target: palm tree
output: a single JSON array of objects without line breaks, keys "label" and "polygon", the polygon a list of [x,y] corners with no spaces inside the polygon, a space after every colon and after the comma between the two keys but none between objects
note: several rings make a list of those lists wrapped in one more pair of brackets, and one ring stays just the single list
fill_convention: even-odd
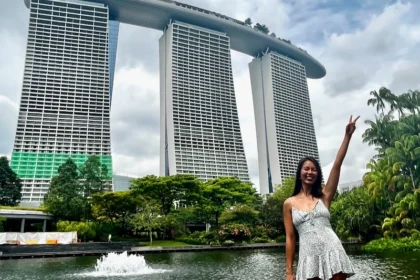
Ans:
[{"label": "palm tree", "polygon": [[367,104],[368,106],[372,106],[375,107],[376,105],[376,110],[379,114],[380,110],[383,113],[385,106],[385,100],[390,97],[388,97],[390,92],[389,90],[383,87],[381,87],[379,91],[379,93],[375,90],[371,91],[370,94],[370,95],[374,96],[372,98],[368,99]]},{"label": "palm tree", "polygon": [[393,138],[395,123],[393,120],[393,116],[389,114],[384,115],[382,112],[379,116],[375,114],[375,121],[365,120],[366,125],[367,124],[371,126],[362,134],[363,142],[371,146],[377,146],[376,150],[377,150],[380,156],[384,154],[386,148],[393,146]]},{"label": "palm tree", "polygon": [[409,113],[420,115],[420,91],[413,91],[409,90],[407,93],[403,93],[403,94],[399,96],[399,101],[404,109],[406,109],[411,112]]},{"label": "palm tree", "polygon": [[251,18],[248,18],[244,21],[245,25],[250,26],[252,26],[252,22]]},{"label": "palm tree", "polygon": [[382,196],[386,196],[391,204],[392,200],[389,195],[389,191],[394,191],[394,186],[392,180],[393,177],[392,168],[387,158],[383,158],[377,161],[373,159],[369,162],[366,166],[370,171],[366,173],[363,177],[364,184],[366,185],[370,193],[372,194],[373,198],[378,198]]},{"label": "palm tree", "polygon": [[393,164],[393,172],[397,174],[397,172],[409,177],[411,182],[411,186],[414,192],[415,192],[418,186],[420,178],[419,174],[420,156],[420,136],[416,135],[405,135],[401,137],[401,140],[395,142],[395,147],[390,147],[386,149],[386,153],[389,157]]},{"label": "palm tree", "polygon": [[410,115],[401,119],[398,123],[398,134],[400,135],[404,135],[408,136],[409,135],[420,135],[420,115]]},{"label": "palm tree", "polygon": [[270,31],[269,30],[267,26],[263,24],[262,26],[260,23],[258,23],[254,25],[254,29],[260,31],[265,34],[269,34]]}]

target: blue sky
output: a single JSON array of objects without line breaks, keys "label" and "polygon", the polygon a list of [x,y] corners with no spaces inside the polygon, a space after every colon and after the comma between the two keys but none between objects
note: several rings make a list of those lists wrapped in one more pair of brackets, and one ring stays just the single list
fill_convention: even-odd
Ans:
[{"label": "blue sky", "polygon": [[[282,0],[211,0],[183,0],[183,2],[218,12],[242,20],[250,16],[254,23],[266,24],[277,36],[287,39],[302,47],[325,65],[328,74],[322,79],[308,81],[316,133],[324,173],[327,177],[340,143],[350,114],[361,115],[361,120],[356,131],[342,169],[341,182],[360,180],[364,173],[366,164],[374,153],[373,148],[362,142],[361,136],[366,127],[362,120],[373,118],[374,109],[366,106],[370,91],[385,85],[398,94],[411,89],[420,89],[420,25],[418,18],[420,1],[342,0]],[[158,174],[159,160],[159,95],[158,42],[161,32],[133,26],[121,25],[116,68],[111,119],[112,131],[112,149],[115,172],[142,176],[148,174]],[[0,4],[0,76],[0,110],[3,114],[0,120],[0,155],[11,155],[22,82],[28,20],[28,11],[21,0],[2,0]],[[248,68],[251,57],[232,51],[232,62],[236,94],[242,134],[251,178],[254,184],[258,186],[257,150],[251,90]]]}]

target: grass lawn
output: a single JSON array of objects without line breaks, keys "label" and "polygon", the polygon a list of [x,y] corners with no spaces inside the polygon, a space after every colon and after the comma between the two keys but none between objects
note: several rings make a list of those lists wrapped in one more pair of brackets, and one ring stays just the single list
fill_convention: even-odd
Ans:
[{"label": "grass lawn", "polygon": [[[155,240],[157,241],[153,241],[151,246],[155,247],[173,247],[188,246],[188,244],[182,242],[169,240]],[[140,242],[140,244],[146,246],[150,246],[150,243],[148,242]]]}]

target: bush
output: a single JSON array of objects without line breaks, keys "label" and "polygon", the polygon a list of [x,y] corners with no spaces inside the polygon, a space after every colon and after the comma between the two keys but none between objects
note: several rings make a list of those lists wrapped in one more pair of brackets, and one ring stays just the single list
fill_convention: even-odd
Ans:
[{"label": "bush", "polygon": [[404,237],[406,238],[397,239],[383,238],[371,241],[366,245],[362,247],[362,250],[366,252],[378,252],[401,251],[420,251],[420,239],[416,239],[412,237],[410,238]]},{"label": "bush", "polygon": [[227,240],[223,242],[223,245],[226,246],[231,246],[235,245],[235,242],[231,240]]},{"label": "bush", "polygon": [[252,242],[255,243],[268,243],[268,239],[260,238],[261,237],[256,237],[252,239]]},{"label": "bush", "polygon": [[73,222],[65,221],[59,221],[56,226],[58,231],[65,232],[69,232],[76,231],[78,235],[78,238],[80,238],[84,241],[96,239],[97,237],[97,231],[98,227],[97,223],[93,222],[77,222],[71,221]]},{"label": "bush", "polygon": [[194,238],[190,237],[179,237],[181,238],[177,238],[176,241],[182,242],[190,245],[206,245],[206,243],[204,243],[199,239]]},{"label": "bush", "polygon": [[286,242],[286,237],[282,235],[278,237],[275,239],[275,242],[280,243],[282,243]]},{"label": "bush", "polygon": [[218,233],[219,240],[223,242],[227,240],[233,240],[231,241],[236,242],[249,241],[251,238],[251,232],[249,228],[247,226],[239,224],[232,224],[228,225],[222,225]]}]

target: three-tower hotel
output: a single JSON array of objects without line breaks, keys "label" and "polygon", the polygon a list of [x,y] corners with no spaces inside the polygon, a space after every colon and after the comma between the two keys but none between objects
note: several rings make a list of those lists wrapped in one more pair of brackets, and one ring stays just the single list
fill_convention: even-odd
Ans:
[{"label": "three-tower hotel", "polygon": [[253,29],[242,22],[223,15],[174,1],[152,0],[24,0],[30,12],[28,37],[21,99],[11,166],[23,181],[22,204],[40,204],[58,167],[70,156],[80,166],[90,155],[98,155],[112,177],[110,114],[119,27],[120,22],[164,31],[159,43],[160,79],[160,175],[164,176],[181,173],[194,175],[203,180],[224,176],[235,176],[246,182],[249,178],[235,97],[230,49],[255,57],[249,65],[256,123],[259,163],[260,193],[265,194],[273,192],[274,186],[287,177],[294,175],[294,168],[300,157],[307,155],[318,157],[317,147],[306,78],[322,78],[326,73],[325,68],[305,51],[282,39],[275,38]]}]

